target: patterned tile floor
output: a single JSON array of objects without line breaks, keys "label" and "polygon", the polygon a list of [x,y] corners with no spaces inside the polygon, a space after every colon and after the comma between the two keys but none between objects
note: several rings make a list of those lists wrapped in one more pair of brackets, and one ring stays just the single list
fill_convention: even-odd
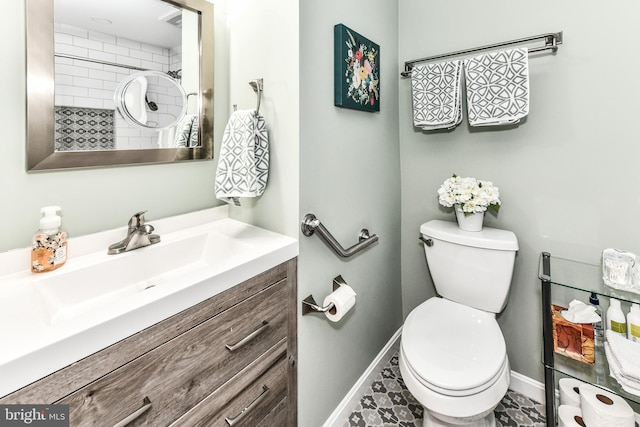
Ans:
[{"label": "patterned tile floor", "polygon": [[[372,383],[346,421],[344,427],[356,426],[361,427],[395,426],[412,427],[417,425],[422,426],[423,409],[407,389],[402,379],[398,365],[398,354],[395,353],[374,379]],[[499,427],[545,426],[544,405],[534,401],[519,393],[510,390],[495,410],[496,424]]]}]

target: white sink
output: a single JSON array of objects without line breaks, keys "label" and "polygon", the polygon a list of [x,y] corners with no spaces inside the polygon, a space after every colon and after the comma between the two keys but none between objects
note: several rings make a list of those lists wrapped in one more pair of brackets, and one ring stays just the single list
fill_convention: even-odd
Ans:
[{"label": "white sink", "polygon": [[3,337],[0,349],[0,397],[219,293],[297,255],[298,245],[295,239],[227,218],[225,208],[216,208],[189,214],[150,222],[162,239],[159,243],[116,255],[107,255],[107,245],[124,238],[125,228],[69,239],[70,257],[65,265],[53,272],[34,274],[28,270],[29,249],[0,253],[0,329]]},{"label": "white sink", "polygon": [[128,295],[143,291],[168,281],[164,277],[175,271],[191,268],[202,260],[207,239],[206,233],[191,237],[154,245],[117,255],[103,255],[94,260],[89,259],[82,263],[57,270],[57,274],[41,275],[33,280],[34,289],[41,296],[52,323],[65,319],[70,319],[77,315],[119,300]]}]

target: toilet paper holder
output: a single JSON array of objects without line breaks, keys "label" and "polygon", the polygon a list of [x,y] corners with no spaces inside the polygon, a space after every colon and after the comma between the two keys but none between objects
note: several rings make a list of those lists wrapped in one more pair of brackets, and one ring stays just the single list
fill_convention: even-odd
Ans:
[{"label": "toilet paper holder", "polygon": [[[326,306],[319,306],[311,294],[302,301],[302,315],[316,312],[317,313],[325,313],[333,308],[334,308],[334,304],[330,303]],[[342,285],[347,285],[346,281],[343,279],[341,275],[339,275],[333,279],[333,291],[335,291]]]}]

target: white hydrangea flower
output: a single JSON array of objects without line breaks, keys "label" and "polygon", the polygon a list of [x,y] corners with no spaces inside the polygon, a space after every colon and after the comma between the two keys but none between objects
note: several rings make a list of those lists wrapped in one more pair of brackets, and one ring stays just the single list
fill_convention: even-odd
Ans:
[{"label": "white hydrangea flower", "polygon": [[471,177],[461,177],[454,175],[445,181],[438,190],[439,203],[445,207],[452,207],[457,204],[461,205],[462,210],[466,213],[480,213],[486,211],[489,207],[497,212],[501,204],[499,190],[491,181],[478,180]]}]

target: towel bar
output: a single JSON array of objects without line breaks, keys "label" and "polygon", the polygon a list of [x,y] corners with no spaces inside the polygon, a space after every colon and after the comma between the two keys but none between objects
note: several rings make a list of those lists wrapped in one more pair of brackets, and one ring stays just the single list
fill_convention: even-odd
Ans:
[{"label": "towel bar", "polygon": [[313,214],[310,213],[305,216],[301,226],[302,233],[306,236],[312,236],[316,230],[319,234],[338,255],[342,257],[349,257],[378,241],[378,237],[376,234],[370,235],[368,229],[362,229],[359,235],[359,242],[348,248],[344,249],[340,243],[335,238]]},{"label": "towel bar", "polygon": [[529,49],[529,53],[551,50],[552,52],[556,52],[559,45],[563,43],[563,31],[553,33],[547,33],[508,41],[479,47],[461,50],[408,61],[405,62],[404,71],[400,73],[402,77],[410,77],[413,66],[418,63],[427,62],[457,56],[475,53],[518,44],[522,44],[537,41],[544,41],[545,45]]}]

